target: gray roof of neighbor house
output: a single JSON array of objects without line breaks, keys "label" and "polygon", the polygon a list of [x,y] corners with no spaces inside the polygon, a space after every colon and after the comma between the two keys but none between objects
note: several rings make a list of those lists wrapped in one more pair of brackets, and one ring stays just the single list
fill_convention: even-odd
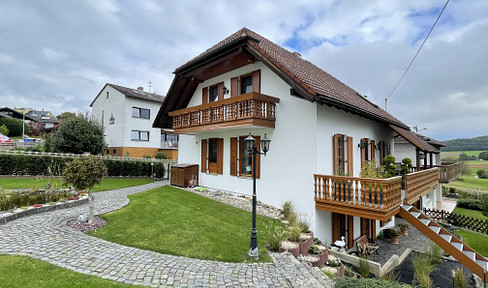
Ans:
[{"label": "gray roof of neighbor house", "polygon": [[0,115],[4,117],[9,118],[21,119],[25,118],[25,120],[36,121],[36,120],[32,118],[28,115],[26,114],[24,115],[20,112],[8,107],[2,107],[4,108],[0,108]]},{"label": "gray roof of neighbor house", "polygon": [[106,83],[91,103],[90,106],[91,107],[99,96],[101,92],[105,89],[106,86],[110,86],[126,96],[129,97],[155,102],[162,103],[165,97],[157,94],[151,93],[146,92],[142,90],[125,87],[109,83]]},{"label": "gray roof of neighbor house", "polygon": [[232,49],[241,49],[252,55],[275,72],[293,88],[295,95],[313,102],[314,101],[341,109],[367,118],[408,129],[409,127],[393,116],[373,103],[367,100],[356,91],[318,67],[303,58],[297,53],[293,53],[287,50],[256,33],[246,28],[242,28],[186,63],[175,69],[175,77],[156,120],[153,125],[161,127],[166,126],[170,123],[168,112],[184,108],[189,103],[189,99],[171,100],[175,97],[180,97],[185,91],[175,87],[184,86],[187,90],[189,85],[178,85],[178,81],[182,82],[182,78],[187,78],[188,70],[203,69],[204,65],[213,59],[217,59],[221,55],[229,55]]},{"label": "gray roof of neighbor house", "polygon": [[401,140],[405,140],[409,142],[420,150],[428,152],[439,153],[439,149],[436,148],[423,139],[422,139],[421,135],[411,131],[392,125],[389,126],[399,135],[395,135],[395,141]]},{"label": "gray roof of neighbor house", "polygon": [[59,120],[49,111],[45,110],[35,110],[33,109],[26,113],[26,115],[27,115],[33,119],[34,121],[42,123],[49,123],[58,124]]}]

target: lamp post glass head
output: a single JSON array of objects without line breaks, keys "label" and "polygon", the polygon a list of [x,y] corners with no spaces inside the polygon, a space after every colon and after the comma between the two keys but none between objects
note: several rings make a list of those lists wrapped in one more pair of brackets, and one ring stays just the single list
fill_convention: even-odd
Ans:
[{"label": "lamp post glass head", "polygon": [[269,138],[268,139],[265,132],[263,139],[260,140],[262,149],[265,155],[267,155],[265,154],[269,151],[269,147],[271,140]]},{"label": "lamp post glass head", "polygon": [[251,132],[250,132],[247,138],[244,139],[246,150],[247,152],[252,153],[255,143],[255,139],[251,136]]}]

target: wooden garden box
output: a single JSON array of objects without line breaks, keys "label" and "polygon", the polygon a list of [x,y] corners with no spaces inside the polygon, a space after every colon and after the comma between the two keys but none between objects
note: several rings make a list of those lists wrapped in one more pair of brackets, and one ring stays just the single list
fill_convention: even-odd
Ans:
[{"label": "wooden garden box", "polygon": [[176,164],[178,165],[173,165],[171,168],[171,175],[170,184],[175,186],[184,187],[188,187],[190,182],[192,179],[192,177],[196,177],[196,179],[198,184],[198,172],[199,172],[198,168],[198,164]]}]

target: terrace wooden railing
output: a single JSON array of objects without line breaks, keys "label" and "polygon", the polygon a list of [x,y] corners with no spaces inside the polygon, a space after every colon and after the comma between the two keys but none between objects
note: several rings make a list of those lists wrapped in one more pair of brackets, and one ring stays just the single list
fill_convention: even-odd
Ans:
[{"label": "terrace wooden railing", "polygon": [[402,202],[401,195],[401,176],[384,179],[375,179],[343,176],[321,175],[315,174],[314,179],[316,208],[337,213],[356,216],[383,221],[387,221],[398,212]]},{"label": "terrace wooden railing", "polygon": [[439,182],[444,183],[448,183],[458,177],[461,173],[461,165],[460,161],[455,163],[443,163],[439,165],[434,166],[439,168]]},{"label": "terrace wooden railing", "polygon": [[437,185],[438,181],[438,167],[406,174],[404,179],[405,183],[405,200],[410,204],[415,202],[422,196],[426,194],[430,191]]},{"label": "terrace wooden railing", "polygon": [[249,93],[226,99],[170,112],[169,116],[173,117],[173,128],[176,133],[218,129],[229,127],[250,126],[258,126],[274,128],[276,117],[276,103],[279,103],[279,99],[277,98],[254,92]]}]

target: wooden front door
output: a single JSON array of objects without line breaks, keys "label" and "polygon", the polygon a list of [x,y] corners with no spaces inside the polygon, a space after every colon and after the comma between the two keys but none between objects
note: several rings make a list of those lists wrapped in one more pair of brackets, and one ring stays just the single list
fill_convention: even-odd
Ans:
[{"label": "wooden front door", "polygon": [[332,236],[333,234],[332,242],[339,240],[341,240],[341,236],[344,236],[346,238],[347,248],[351,248],[354,244],[354,233],[353,216],[346,215],[337,213],[332,213]]}]

